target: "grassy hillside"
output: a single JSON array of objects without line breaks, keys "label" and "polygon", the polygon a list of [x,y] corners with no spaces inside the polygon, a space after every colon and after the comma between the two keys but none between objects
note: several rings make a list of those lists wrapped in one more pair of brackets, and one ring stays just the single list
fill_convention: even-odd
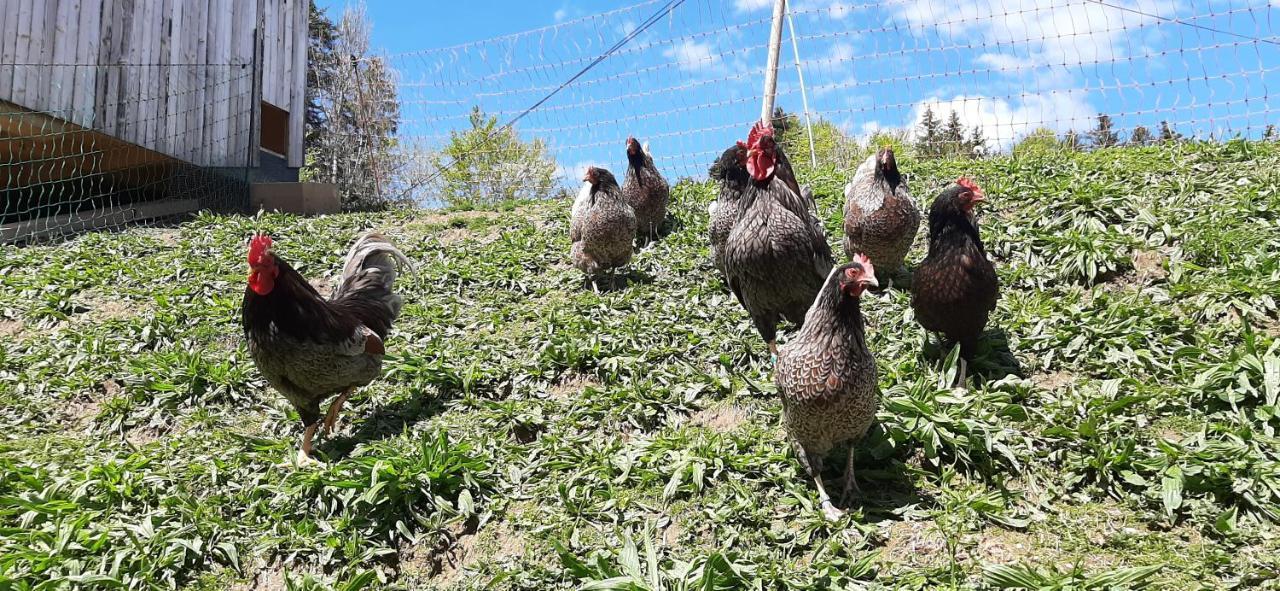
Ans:
[{"label": "grassy hillside", "polygon": [[[935,163],[901,159],[912,192],[922,204],[962,172],[976,178],[990,196],[981,227],[1004,286],[979,367],[989,378],[964,393],[937,388],[951,368],[928,350],[902,291],[869,297],[864,304],[884,395],[879,421],[856,458],[864,497],[841,523],[826,523],[781,431],[766,350],[707,261],[705,209],[715,189],[687,182],[675,191],[678,231],[637,255],[629,287],[596,295],[567,263],[567,202],[532,204],[502,213],[402,213],[318,218],[203,216],[181,226],[87,235],[65,244],[0,250],[0,589],[53,588],[307,589],[324,588],[552,589],[567,588],[670,589],[995,588],[1245,588],[1262,584],[1280,573],[1280,406],[1280,188],[1278,145],[1235,142]],[[382,228],[418,263],[399,285],[409,303],[390,340],[384,377],[351,399],[337,435],[318,439],[325,468],[286,467],[300,432],[295,413],[259,378],[243,347],[238,320],[246,236],[258,229],[275,235],[278,252],[319,283],[332,282],[351,239],[368,227]],[[835,244],[843,176],[830,171],[801,171],[815,185]]]}]

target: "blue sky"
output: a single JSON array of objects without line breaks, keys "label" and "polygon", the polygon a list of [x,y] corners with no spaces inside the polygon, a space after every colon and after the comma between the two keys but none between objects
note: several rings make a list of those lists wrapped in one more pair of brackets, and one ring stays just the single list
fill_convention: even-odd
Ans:
[{"label": "blue sky", "polygon": [[[980,126],[995,148],[1005,148],[1035,127],[1087,130],[1100,111],[1113,115],[1122,131],[1168,119],[1183,133],[1259,135],[1266,124],[1280,122],[1280,103],[1269,95],[1280,74],[1280,46],[1254,40],[1280,35],[1280,0],[1105,0],[1119,9],[1088,0],[795,0],[790,3],[811,112],[836,124],[856,138],[883,128],[911,128],[927,104],[944,115],[954,109],[968,126]],[[547,140],[567,179],[577,178],[588,162],[620,170],[627,135],[650,141],[655,158],[669,177],[702,176],[717,152],[743,136],[759,112],[771,0],[687,0],[679,8],[517,125],[521,135]],[[447,140],[449,130],[464,128],[471,105],[478,104],[504,121],[535,102],[666,3],[656,0],[633,4],[598,2],[431,2],[431,7],[403,0],[370,0],[366,6],[373,25],[373,46],[386,54],[400,76],[404,140],[429,148]],[[777,102],[789,111],[802,111],[790,35],[785,34]],[[335,16],[345,2],[322,0]]]}]

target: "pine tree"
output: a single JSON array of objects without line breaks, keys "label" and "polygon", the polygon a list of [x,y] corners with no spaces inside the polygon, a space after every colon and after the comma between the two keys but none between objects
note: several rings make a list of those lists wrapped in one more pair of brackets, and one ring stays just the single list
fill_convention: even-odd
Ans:
[{"label": "pine tree", "polygon": [[1115,146],[1119,143],[1119,139],[1113,128],[1113,124],[1109,115],[1103,114],[1099,114],[1097,118],[1098,123],[1096,128],[1090,133],[1090,137],[1095,148],[1107,148]]},{"label": "pine tree", "polygon": [[1149,130],[1143,126],[1140,125],[1135,127],[1128,142],[1129,145],[1140,146],[1150,144],[1153,140],[1152,136]]},{"label": "pine tree", "polygon": [[1160,136],[1160,142],[1175,142],[1182,139],[1182,135],[1174,130],[1171,126],[1168,121],[1161,121]]},{"label": "pine tree", "polygon": [[1280,133],[1277,132],[1277,127],[1273,124],[1269,124],[1265,129],[1263,136],[1264,141],[1280,141]]},{"label": "pine tree", "polygon": [[303,180],[335,183],[346,209],[383,209],[397,198],[389,194],[393,177],[403,163],[396,148],[395,136],[399,123],[399,104],[395,85],[388,67],[382,59],[370,56],[369,45],[370,26],[365,13],[356,9],[347,9],[338,23],[333,23],[313,2],[310,8],[307,105],[304,116],[307,147],[306,161],[299,175]]},{"label": "pine tree", "polygon": [[917,143],[922,154],[928,156],[941,156],[940,143],[941,122],[936,117],[931,107],[927,106],[921,120],[919,137]]},{"label": "pine tree", "polygon": [[942,132],[943,153],[950,155],[958,155],[964,150],[964,128],[961,123],[957,112],[952,109],[946,125]]}]

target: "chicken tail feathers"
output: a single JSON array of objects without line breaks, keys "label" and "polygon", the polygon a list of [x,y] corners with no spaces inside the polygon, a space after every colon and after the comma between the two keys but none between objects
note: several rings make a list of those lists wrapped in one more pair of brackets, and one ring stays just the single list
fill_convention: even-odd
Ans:
[{"label": "chicken tail feathers", "polygon": [[412,271],[412,262],[385,237],[375,232],[368,232],[358,237],[347,256],[342,275],[342,281],[334,295],[334,303],[348,307],[367,325],[383,338],[392,321],[398,316],[403,303],[403,299],[392,291],[400,266]]}]

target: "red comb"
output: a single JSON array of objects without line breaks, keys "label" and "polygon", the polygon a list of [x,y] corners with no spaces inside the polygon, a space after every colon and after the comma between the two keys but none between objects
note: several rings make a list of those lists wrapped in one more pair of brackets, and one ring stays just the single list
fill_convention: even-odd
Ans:
[{"label": "red comb", "polygon": [[966,177],[962,177],[957,179],[956,183],[965,188],[979,195],[983,194],[980,188],[973,180]]},{"label": "red comb", "polygon": [[257,234],[251,239],[248,257],[248,261],[251,266],[255,266],[261,263],[263,258],[267,252],[272,246],[273,242],[271,238],[264,234]]},{"label": "red comb", "polygon": [[771,125],[765,125],[762,121],[758,121],[751,130],[747,142],[749,146],[755,146],[762,137],[773,137],[773,130]]}]

